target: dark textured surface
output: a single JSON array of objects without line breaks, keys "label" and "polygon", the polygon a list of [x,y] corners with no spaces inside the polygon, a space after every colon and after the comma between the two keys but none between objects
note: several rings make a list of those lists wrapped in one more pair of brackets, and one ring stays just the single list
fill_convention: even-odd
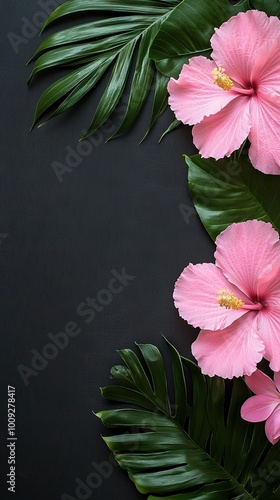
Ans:
[{"label": "dark textured surface", "polygon": [[[186,185],[187,173],[182,153],[193,154],[190,129],[179,128],[158,145],[158,138],[170,122],[171,114],[167,113],[142,145],[137,146],[149,121],[150,102],[129,134],[105,144],[109,134],[105,128],[93,137],[94,143],[76,160],[77,166],[64,174],[60,183],[52,166],[54,161],[65,164],[67,151],[77,152],[77,141],[91,118],[101,88],[78,108],[30,134],[29,129],[37,99],[54,75],[39,77],[29,89],[26,84],[29,69],[24,66],[37,47],[39,27],[35,28],[32,19],[40,20],[40,2],[11,0],[5,7],[1,17],[2,50],[1,63],[2,108],[0,246],[1,286],[1,386],[1,499],[44,500],[91,498],[98,500],[110,498],[117,500],[146,498],[139,494],[124,472],[109,463],[110,455],[99,434],[107,432],[92,412],[109,406],[100,396],[99,387],[109,383],[109,371],[112,365],[120,363],[115,349],[134,346],[134,341],[154,343],[166,352],[161,337],[162,332],[185,355],[190,355],[190,345],[196,335],[196,331],[179,319],[172,300],[174,282],[186,264],[213,260],[213,245],[192,208]],[[7,384],[16,387],[16,494],[7,493]],[[32,350],[41,353],[51,341],[48,334],[62,332],[70,321],[77,324],[67,346],[48,353],[55,356],[39,371],[29,372],[30,377],[21,376],[17,367],[32,368]],[[107,288],[115,272],[120,273],[123,267],[134,278],[111,296],[98,292]],[[22,18],[29,20],[34,26],[15,51],[7,35],[13,33],[20,36],[25,22]],[[77,478],[84,482],[92,472],[94,486],[90,491],[76,492]],[[108,303],[95,312],[85,304],[87,297],[98,297]],[[120,121],[117,113],[109,125],[110,130],[116,128]],[[184,209],[189,213],[189,221],[181,215]],[[106,461],[107,468],[97,470]]]}]

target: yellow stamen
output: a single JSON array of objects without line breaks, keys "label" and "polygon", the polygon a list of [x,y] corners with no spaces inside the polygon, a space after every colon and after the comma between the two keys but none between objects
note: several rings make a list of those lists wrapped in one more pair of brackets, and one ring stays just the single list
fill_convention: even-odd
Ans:
[{"label": "yellow stamen", "polygon": [[224,90],[228,90],[227,91],[231,89],[233,85],[233,81],[230,79],[228,75],[224,73],[225,69],[221,67],[216,67],[218,68],[213,69],[212,73],[213,75],[213,83],[217,85]]},{"label": "yellow stamen", "polygon": [[218,293],[217,301],[221,307],[225,307],[227,309],[239,310],[242,306],[244,304],[242,300],[235,297],[233,293],[229,292],[229,290],[220,290]]}]

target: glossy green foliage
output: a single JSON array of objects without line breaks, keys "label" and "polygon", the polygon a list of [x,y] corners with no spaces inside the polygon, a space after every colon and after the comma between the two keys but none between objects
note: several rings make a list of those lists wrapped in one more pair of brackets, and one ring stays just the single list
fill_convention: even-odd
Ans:
[{"label": "glossy green foliage", "polygon": [[197,155],[185,157],[188,168],[188,183],[193,202],[201,220],[214,241],[219,233],[232,223],[255,219],[271,222],[275,229],[280,233],[280,215],[279,208],[280,176],[264,174],[254,168],[248,159],[247,155],[243,154],[239,159],[234,160],[235,154],[230,158],[226,158],[217,161],[213,159],[204,159]]},{"label": "glossy green foliage", "polygon": [[[257,492],[260,471],[270,463],[280,450],[280,445],[268,446],[264,431],[263,424],[252,425],[240,418],[240,407],[250,394],[242,379],[235,379],[226,391],[224,380],[217,377],[210,378],[201,374],[199,367],[191,361],[181,357],[175,348],[166,340],[170,357],[174,398],[170,399],[165,368],[160,351],[154,345],[146,344],[138,345],[141,355],[141,360],[131,349],[124,349],[119,352],[124,364],[112,367],[111,374],[116,384],[100,389],[105,398],[122,404],[118,407],[96,413],[105,426],[112,428],[115,432],[104,440],[119,464],[127,472],[139,491],[151,500],[185,500],[189,499],[210,500],[244,500],[265,498]],[[279,469],[265,485],[262,494],[275,491],[279,483]],[[229,404],[225,406],[225,394]]]},{"label": "glossy green foliage", "polygon": [[167,106],[167,88],[168,77],[160,74],[156,70],[154,61],[149,57],[150,47],[164,20],[180,1],[178,0],[146,0],[124,1],[70,0],[59,6],[49,17],[43,29],[55,22],[63,22],[64,18],[88,12],[89,16],[95,13],[103,15],[107,12],[107,17],[68,28],[49,35],[41,44],[32,59],[34,64],[29,81],[38,73],[55,68],[69,68],[69,72],[51,85],[42,95],[35,110],[33,125],[41,121],[41,125],[53,117],[65,111],[75,104],[94,88],[108,70],[110,77],[84,138],[97,129],[111,116],[119,102],[125,109],[124,118],[119,128],[114,135],[118,135],[128,130],[137,117],[150,94],[153,96],[151,116],[147,134]]},{"label": "glossy green foliage", "polygon": [[248,0],[242,0],[232,6],[227,0],[202,0],[195,2],[192,0],[183,1],[174,9],[163,23],[159,32],[155,38],[150,53],[151,57],[155,60],[158,70],[165,74],[177,78],[184,64],[188,63],[190,57],[201,55],[209,57],[211,52],[210,39],[214,32],[214,28],[218,27],[232,16],[239,12],[249,10],[249,5]]},{"label": "glossy green foliage", "polygon": [[265,12],[269,15],[274,15],[279,16],[280,12],[280,1],[278,0],[250,0],[250,4],[251,8],[257,9]]},{"label": "glossy green foliage", "polygon": [[[42,95],[37,105],[32,126],[38,123],[42,125],[51,118],[69,109],[95,88],[96,84],[109,73],[110,77],[84,137],[92,133],[110,117],[120,102],[125,109],[124,118],[114,136],[124,133],[133,125],[150,94],[152,98],[152,108],[150,122],[145,137],[167,106],[167,84],[170,76],[177,76],[184,63],[188,62],[189,57],[200,54],[210,56],[210,40],[215,28],[232,16],[253,6],[246,0],[241,0],[234,5],[225,0],[196,0],[120,0],[69,0],[57,8],[48,18],[43,29],[51,26],[55,21],[58,26],[66,19],[74,19],[81,14],[91,16],[96,13],[104,18],[71,27],[52,33],[41,44],[31,60],[35,62],[29,80],[30,82],[36,74],[56,68],[69,69],[68,73],[52,84]],[[167,130],[174,128],[174,121]],[[254,3],[264,3],[259,0]]]}]

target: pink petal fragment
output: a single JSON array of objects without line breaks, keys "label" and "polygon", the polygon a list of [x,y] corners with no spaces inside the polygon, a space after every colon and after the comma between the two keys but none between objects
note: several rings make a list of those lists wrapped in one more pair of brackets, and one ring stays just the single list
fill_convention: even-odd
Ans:
[{"label": "pink petal fragment", "polygon": [[251,115],[252,125],[249,136],[251,144],[249,151],[249,157],[253,166],[264,173],[278,175],[280,174],[280,146],[279,135],[280,129],[279,125],[280,105],[280,99],[279,94],[268,94],[260,90],[257,94],[251,98]]},{"label": "pink petal fragment", "polygon": [[257,291],[258,297],[263,297],[264,300],[269,297],[269,304],[279,303],[280,297],[280,251],[276,258],[266,266],[258,277],[257,282]]},{"label": "pink petal fragment", "polygon": [[248,312],[242,309],[236,310],[227,309],[220,306],[217,300],[218,292],[223,289],[227,289],[237,297],[243,299],[243,296],[238,289],[228,282],[221,271],[214,264],[208,263],[202,264],[189,264],[184,270],[175,284],[174,295],[175,306],[179,309],[180,316],[195,327],[205,328],[213,330],[219,330],[229,325],[234,321]]},{"label": "pink petal fragment", "polygon": [[256,59],[259,47],[268,40],[279,36],[280,26],[280,20],[276,17],[269,17],[263,12],[256,10],[250,10],[245,13],[240,13],[233,17],[223,24],[216,30],[210,41],[213,48],[212,57],[218,66],[224,67],[227,74],[242,86],[246,87],[250,81],[251,71]]},{"label": "pink petal fragment", "polygon": [[273,412],[267,420],[265,425],[265,429],[266,435],[269,441],[273,444],[274,444],[279,441],[280,437],[280,403],[278,406]]},{"label": "pink petal fragment", "polygon": [[272,413],[280,402],[276,399],[269,395],[257,395],[251,397],[242,405],[241,410],[241,417],[245,420],[251,422],[260,422],[266,420]]},{"label": "pink petal fragment", "polygon": [[280,393],[280,371],[276,372],[274,374],[274,382],[279,393]]},{"label": "pink petal fragment", "polygon": [[280,85],[279,75],[280,71],[280,20],[279,22],[279,32],[277,37],[270,40],[269,37],[267,40],[260,48],[257,53],[255,63],[252,69],[251,78],[252,83],[257,87],[257,92],[264,91],[267,93],[277,92],[279,95]]},{"label": "pink petal fragment", "polygon": [[274,372],[280,371],[280,303],[277,307],[274,303],[273,305],[268,305],[265,309],[260,311],[258,317],[258,327],[260,336],[264,342],[265,348],[265,352],[264,357],[270,361],[270,367]]},{"label": "pink petal fragment", "polygon": [[258,369],[250,376],[245,376],[245,382],[252,392],[258,395],[263,394],[265,394],[273,396],[277,396],[277,392],[276,389],[275,384],[271,378],[264,373]]},{"label": "pink petal fragment", "polygon": [[217,248],[215,253],[216,265],[222,269],[224,275],[235,285],[254,301],[258,298],[256,297],[257,287],[257,279],[263,269],[279,255],[280,249],[279,236],[270,223],[254,220],[232,224],[227,228],[217,237],[216,242]]},{"label": "pink petal fragment", "polygon": [[204,118],[202,122],[194,126],[193,131],[193,140],[202,157],[207,158],[211,157],[218,159],[226,156],[230,156],[232,152],[238,149],[248,136],[250,131],[251,123],[249,109],[250,111],[250,97],[238,95],[238,97],[232,101],[220,111],[214,115]]},{"label": "pink petal fragment", "polygon": [[256,325],[256,313],[250,312],[223,330],[216,331],[202,330],[199,334],[197,339],[192,345],[192,352],[202,370],[202,373],[212,376],[217,375],[226,378],[238,377],[245,375],[250,375],[256,370],[257,364],[263,357],[264,345],[257,332]]},{"label": "pink petal fragment", "polygon": [[184,65],[181,72],[178,80],[171,78],[168,84],[168,91],[170,95],[169,100],[169,105],[174,112],[177,119],[186,124],[192,125],[200,122],[205,117],[216,113],[226,106],[229,102],[237,97],[235,92],[229,91],[225,91],[217,85],[213,83],[213,79],[212,70],[217,67],[214,62],[201,56],[191,58],[188,65]]}]

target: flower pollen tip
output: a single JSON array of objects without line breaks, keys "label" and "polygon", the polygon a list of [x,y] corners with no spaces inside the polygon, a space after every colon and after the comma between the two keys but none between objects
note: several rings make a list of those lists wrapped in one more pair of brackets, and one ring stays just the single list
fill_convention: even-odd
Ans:
[{"label": "flower pollen tip", "polygon": [[213,69],[212,73],[213,77],[213,83],[217,85],[224,90],[228,91],[229,89],[230,91],[233,86],[233,82],[227,74],[225,74],[225,70],[224,68],[219,66],[219,67]]},{"label": "flower pollen tip", "polygon": [[217,301],[221,307],[225,307],[227,309],[239,310],[242,306],[244,304],[242,300],[235,297],[233,293],[229,292],[229,290],[220,290],[218,293]]}]

